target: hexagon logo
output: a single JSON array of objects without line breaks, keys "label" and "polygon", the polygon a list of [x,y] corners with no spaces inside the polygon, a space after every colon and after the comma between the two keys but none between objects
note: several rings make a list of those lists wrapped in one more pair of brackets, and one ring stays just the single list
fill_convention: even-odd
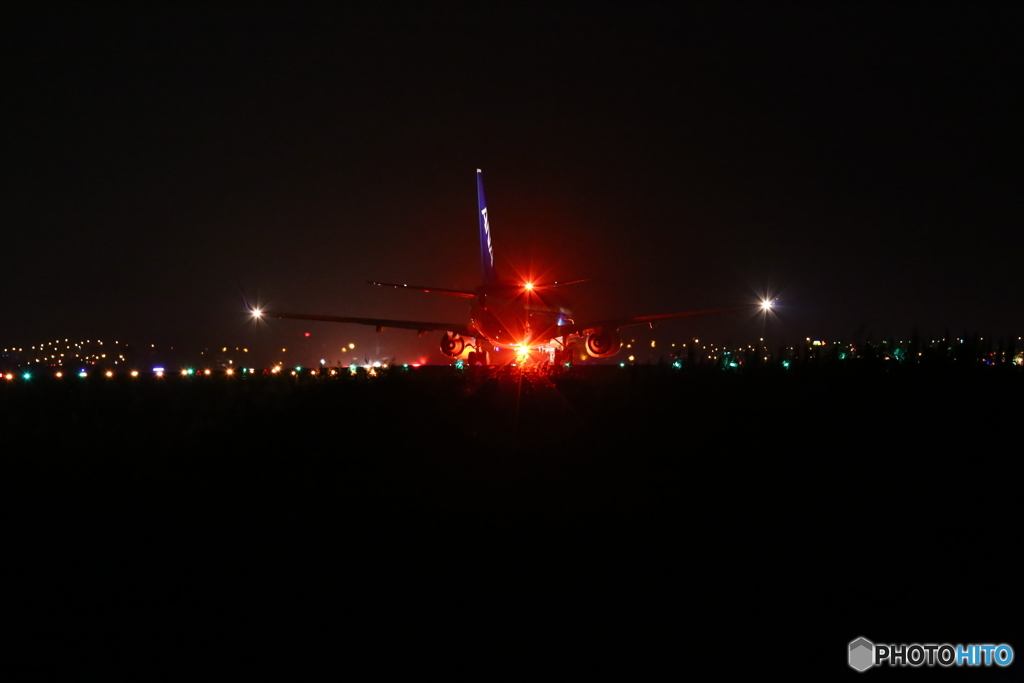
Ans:
[{"label": "hexagon logo", "polygon": [[862,672],[874,665],[874,644],[862,637],[861,637],[849,643],[848,661],[850,666],[858,671]]}]

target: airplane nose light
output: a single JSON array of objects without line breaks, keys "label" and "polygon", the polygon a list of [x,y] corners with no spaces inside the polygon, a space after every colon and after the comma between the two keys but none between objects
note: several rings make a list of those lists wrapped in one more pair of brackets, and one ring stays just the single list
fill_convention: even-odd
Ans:
[{"label": "airplane nose light", "polygon": [[775,305],[773,300],[764,300],[761,305],[764,310],[766,311]]},{"label": "airplane nose light", "polygon": [[257,319],[261,317],[262,313],[262,311],[261,310],[257,308],[252,310],[252,316]]},{"label": "airplane nose light", "polygon": [[532,291],[534,286],[532,282],[526,282],[524,285],[524,289],[528,291]]}]

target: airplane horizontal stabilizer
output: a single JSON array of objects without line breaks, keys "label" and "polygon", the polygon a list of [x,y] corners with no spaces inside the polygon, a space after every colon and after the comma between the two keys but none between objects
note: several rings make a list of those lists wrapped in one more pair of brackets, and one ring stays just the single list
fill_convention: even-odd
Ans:
[{"label": "airplane horizontal stabilizer", "polygon": [[385,287],[391,287],[399,289],[405,289],[430,293],[438,293],[465,298],[474,298],[477,293],[470,291],[446,289],[441,288],[402,284],[377,282],[370,281],[369,284]]},{"label": "airplane horizontal stabilizer", "polygon": [[531,290],[538,291],[576,284],[588,281],[588,278],[562,282],[555,282],[537,285],[537,284],[531,285]]}]

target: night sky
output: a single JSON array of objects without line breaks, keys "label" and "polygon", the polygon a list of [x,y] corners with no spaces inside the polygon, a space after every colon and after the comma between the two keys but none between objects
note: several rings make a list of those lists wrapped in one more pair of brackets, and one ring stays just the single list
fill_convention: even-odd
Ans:
[{"label": "night sky", "polygon": [[[278,320],[257,333],[246,316],[245,299],[285,311],[462,322],[468,313],[464,300],[373,288],[368,279],[470,289],[478,283],[475,169],[483,169],[498,267],[555,280],[593,278],[569,292],[577,321],[747,304],[767,290],[781,301],[770,331],[779,338],[981,334],[997,336],[1024,334],[1021,216],[1024,14],[1019,5],[913,5],[895,9],[878,4],[758,9],[743,5],[669,11],[598,10],[244,10],[189,13],[171,9],[32,11],[7,16],[0,31],[4,68],[0,202],[3,309],[0,344],[31,344],[63,337],[102,337],[187,346],[304,343],[316,356],[351,341],[370,356],[440,360],[434,335]],[[749,339],[762,332],[760,320],[736,315],[674,322],[660,330],[671,338]]]}]

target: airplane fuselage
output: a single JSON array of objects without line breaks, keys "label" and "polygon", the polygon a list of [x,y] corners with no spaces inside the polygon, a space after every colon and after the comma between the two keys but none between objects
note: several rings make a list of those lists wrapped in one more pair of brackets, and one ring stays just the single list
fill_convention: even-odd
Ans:
[{"label": "airplane fuselage", "polygon": [[546,292],[542,294],[525,288],[522,284],[503,283],[479,286],[471,311],[471,325],[479,338],[496,347],[514,349],[526,347],[530,348],[548,344],[553,340],[569,334],[568,326],[573,323],[570,311],[564,302]]}]

